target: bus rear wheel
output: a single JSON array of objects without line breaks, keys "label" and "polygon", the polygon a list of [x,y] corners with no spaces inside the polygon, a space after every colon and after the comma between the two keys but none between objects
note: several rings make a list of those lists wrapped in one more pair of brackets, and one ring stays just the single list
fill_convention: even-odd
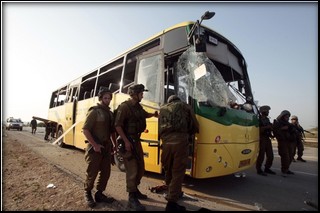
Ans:
[{"label": "bus rear wheel", "polygon": [[[59,147],[63,148],[64,146],[65,148],[65,143],[63,141],[63,136],[57,143]],[[63,133],[63,129],[61,128],[59,128],[57,134],[57,138],[59,138]]]}]

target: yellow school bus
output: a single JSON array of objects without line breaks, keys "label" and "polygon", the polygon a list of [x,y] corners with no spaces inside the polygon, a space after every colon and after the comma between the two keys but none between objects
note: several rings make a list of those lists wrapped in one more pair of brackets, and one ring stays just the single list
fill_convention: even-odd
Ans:
[{"label": "yellow school bus", "polygon": [[[207,11],[200,20],[183,22],[170,27],[151,37],[85,74],[53,91],[51,96],[47,120],[56,123],[56,142],[60,146],[70,145],[84,150],[86,146],[82,128],[86,114],[90,106],[95,105],[98,101],[97,93],[101,86],[109,87],[113,93],[113,98],[110,104],[111,109],[115,110],[121,102],[129,98],[127,91],[129,86],[133,84],[144,84],[147,90],[141,103],[146,111],[153,112],[160,109],[170,95],[175,94],[181,99],[192,106],[200,125],[200,131],[189,145],[189,163],[186,174],[194,178],[202,179],[227,175],[243,171],[253,166],[256,161],[259,144],[258,110],[253,97],[246,61],[241,53],[235,45],[221,34],[203,25],[201,21],[210,19],[215,13]],[[147,128],[141,135],[146,171],[162,173],[161,156],[161,142],[158,132],[158,118],[153,117],[147,119]],[[121,156],[115,155],[118,168],[123,169]]]}]

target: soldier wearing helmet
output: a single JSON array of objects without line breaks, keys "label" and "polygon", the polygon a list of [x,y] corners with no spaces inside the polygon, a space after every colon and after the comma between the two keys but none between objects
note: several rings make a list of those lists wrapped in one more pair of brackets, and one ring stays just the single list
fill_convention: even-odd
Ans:
[{"label": "soldier wearing helmet", "polygon": [[101,86],[98,92],[98,97],[100,102],[101,100],[102,99],[104,94],[107,93],[109,93],[111,96],[111,101],[112,99],[112,93],[109,88],[105,87],[102,86],[102,88]]},{"label": "soldier wearing helmet", "polygon": [[295,174],[293,172],[289,170],[290,165],[292,161],[293,150],[293,146],[295,138],[292,136],[294,136],[292,124],[289,123],[289,118],[292,114],[287,110],[283,110],[278,117],[274,120],[273,125],[273,130],[278,143],[278,152],[281,158],[281,168],[282,176],[285,177],[289,174],[291,175]]},{"label": "soldier wearing helmet", "polygon": [[[259,119],[259,128],[260,132],[259,137],[260,137],[259,146],[259,154],[257,158],[256,165],[257,174],[265,176],[267,176],[267,172],[269,174],[276,174],[275,172],[270,169],[272,165],[274,157],[271,138],[273,138],[272,125],[268,116],[269,114],[270,106],[264,105],[259,108],[261,115]],[[264,160],[265,154],[266,156],[265,168],[263,172],[262,167],[261,169]]]},{"label": "soldier wearing helmet", "polygon": [[166,197],[167,203],[164,211],[173,211],[177,212],[182,211],[186,211],[185,207],[177,203],[182,194],[182,185],[186,170],[187,167],[189,146],[190,142],[195,140],[195,134],[199,132],[199,124],[196,118],[195,114],[190,105],[184,102],[176,95],[171,95],[167,100],[167,104],[161,106],[159,117],[159,134],[162,141],[162,148],[161,161],[165,175],[165,183],[168,187],[168,192]]},{"label": "soldier wearing helmet", "polygon": [[144,157],[140,137],[142,132],[144,132],[146,128],[146,118],[149,118],[153,116],[157,117],[159,112],[150,113],[144,110],[140,103],[143,97],[143,92],[147,91],[143,84],[136,84],[128,87],[128,93],[130,96],[130,98],[120,104],[116,111],[115,126],[116,130],[124,144],[125,150],[123,153],[119,153],[123,156],[123,160],[126,172],[126,190],[129,194],[128,203],[128,207],[130,210],[141,211],[147,210],[140,202],[139,199],[148,199],[147,195],[141,193],[138,187],[143,176],[145,171]]},{"label": "soldier wearing helmet", "polygon": [[128,89],[128,93],[131,97],[135,97],[133,96],[138,95],[146,91],[146,92],[149,90],[146,90],[143,84],[137,84],[130,86]]},{"label": "soldier wearing helmet", "polygon": [[291,117],[291,123],[296,130],[296,135],[297,133],[296,140],[296,145],[294,148],[293,153],[293,157],[292,161],[295,162],[296,162],[295,158],[294,157],[297,152],[297,156],[298,154],[297,160],[302,162],[306,162],[307,161],[302,158],[304,149],[303,138],[305,138],[304,131],[303,127],[299,124],[298,117],[294,115],[292,116]]},{"label": "soldier wearing helmet", "polygon": [[[115,139],[114,116],[109,107],[109,105],[112,99],[112,94],[108,88],[104,87],[100,87],[98,94],[99,102],[96,106],[91,107],[88,111],[86,117],[83,127],[83,132],[88,143],[85,154],[85,160],[87,164],[86,175],[86,179],[84,184],[85,196],[88,207],[93,208],[96,204],[95,202],[113,203],[114,199],[103,194],[103,192],[106,188],[110,175],[113,156],[112,157],[113,149],[113,144],[115,144]],[[94,201],[91,192],[94,186],[95,181],[98,176],[98,179],[96,187],[95,199]]]},{"label": "soldier wearing helmet", "polygon": [[261,106],[259,109],[261,113],[268,112],[271,110],[271,107],[267,105],[263,105],[265,106]]}]

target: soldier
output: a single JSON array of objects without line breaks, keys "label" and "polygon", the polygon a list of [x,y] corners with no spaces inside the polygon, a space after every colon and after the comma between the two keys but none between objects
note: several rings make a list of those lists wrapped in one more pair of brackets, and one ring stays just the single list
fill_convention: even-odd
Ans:
[{"label": "soldier", "polygon": [[46,124],[45,131],[45,135],[44,140],[49,141],[49,136],[52,131],[51,123],[52,122],[48,121],[44,124]]},{"label": "soldier", "polygon": [[153,116],[158,117],[158,112],[153,113],[149,113],[143,109],[140,103],[143,97],[143,92],[146,91],[144,85],[140,84],[129,86],[128,91],[129,96],[130,94],[130,99],[125,101],[119,105],[116,111],[115,127],[117,132],[121,138],[124,143],[125,152],[120,153],[123,157],[124,164],[126,172],[126,190],[129,194],[128,203],[128,208],[132,210],[139,211],[144,211],[147,209],[140,203],[139,199],[147,199],[147,195],[141,193],[138,188],[145,171],[144,157],[140,139],[141,133],[145,130],[146,126],[146,118],[149,118]]},{"label": "soldier", "polygon": [[[102,193],[106,188],[110,176],[112,160],[112,154],[113,145],[115,142],[114,115],[110,110],[109,105],[112,99],[112,94],[109,89],[105,87],[100,87],[98,94],[99,102],[96,106],[89,108],[83,128],[83,133],[89,143],[88,144],[85,154],[85,159],[87,163],[86,178],[84,185],[85,194],[85,198],[88,206],[92,208],[96,205],[96,202],[112,203],[115,198],[108,197]],[[95,200],[94,202],[91,192],[94,186],[94,183],[97,176],[98,178],[96,187]]]},{"label": "soldier", "polygon": [[161,107],[159,117],[160,132],[159,133],[162,140],[162,151],[161,160],[165,173],[165,182],[168,187],[168,193],[166,197],[167,203],[165,211],[186,211],[185,207],[178,204],[177,202],[183,193],[182,190],[182,185],[188,163],[189,145],[194,139],[195,133],[199,133],[199,125],[194,113],[190,106],[182,101],[176,95],[172,95],[167,99],[167,104]]},{"label": "soldier", "polygon": [[[260,138],[259,147],[259,154],[257,158],[256,165],[257,174],[265,176],[267,176],[267,173],[275,175],[276,173],[270,169],[272,165],[274,157],[271,139],[272,138],[274,137],[272,131],[272,124],[269,119],[268,117],[270,108],[271,107],[266,105],[260,107],[260,111],[261,115],[259,121],[260,135],[259,133]],[[264,160],[264,158],[266,154],[266,159],[264,172],[261,168]]]},{"label": "soldier", "polygon": [[297,156],[298,154],[297,160],[302,162],[306,162],[307,161],[302,158],[304,149],[303,138],[305,138],[304,131],[303,127],[299,124],[298,117],[294,115],[292,116],[291,117],[291,122],[296,129],[297,131],[296,142],[296,146],[294,147],[293,158],[293,162],[295,162],[295,158],[294,157],[297,150]]},{"label": "soldier", "polygon": [[35,118],[33,116],[30,124],[30,125],[32,129],[32,134],[35,134],[37,129],[37,122]]},{"label": "soldier", "polygon": [[282,176],[287,178],[287,174],[294,174],[294,172],[290,171],[289,168],[291,163],[293,150],[292,149],[294,142],[295,138],[293,137],[294,135],[292,124],[289,123],[290,112],[287,110],[283,110],[279,116],[274,120],[273,125],[273,131],[278,143],[278,152],[281,158],[281,168]]}]

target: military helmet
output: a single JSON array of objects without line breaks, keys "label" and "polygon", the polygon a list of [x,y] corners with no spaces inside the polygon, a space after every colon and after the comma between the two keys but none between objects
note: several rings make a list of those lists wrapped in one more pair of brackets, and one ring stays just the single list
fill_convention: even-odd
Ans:
[{"label": "military helmet", "polygon": [[267,105],[263,105],[265,106],[262,106],[258,109],[260,109],[260,112],[268,112],[271,108],[271,107]]},{"label": "military helmet", "polygon": [[98,93],[98,97],[101,98],[102,98],[102,97],[105,93],[109,93],[112,94],[112,93],[109,88],[102,86],[101,86]]},{"label": "military helmet", "polygon": [[277,118],[277,120],[280,120],[283,116],[288,115],[290,118],[291,114],[288,110],[283,110]]},{"label": "military helmet", "polygon": [[181,100],[178,96],[174,95],[172,95],[168,98],[167,103],[170,103],[174,101]]},{"label": "military helmet", "polygon": [[128,89],[128,94],[131,96],[135,94],[138,94],[145,91],[149,91],[147,90],[146,90],[143,84],[137,84],[130,86]]}]

